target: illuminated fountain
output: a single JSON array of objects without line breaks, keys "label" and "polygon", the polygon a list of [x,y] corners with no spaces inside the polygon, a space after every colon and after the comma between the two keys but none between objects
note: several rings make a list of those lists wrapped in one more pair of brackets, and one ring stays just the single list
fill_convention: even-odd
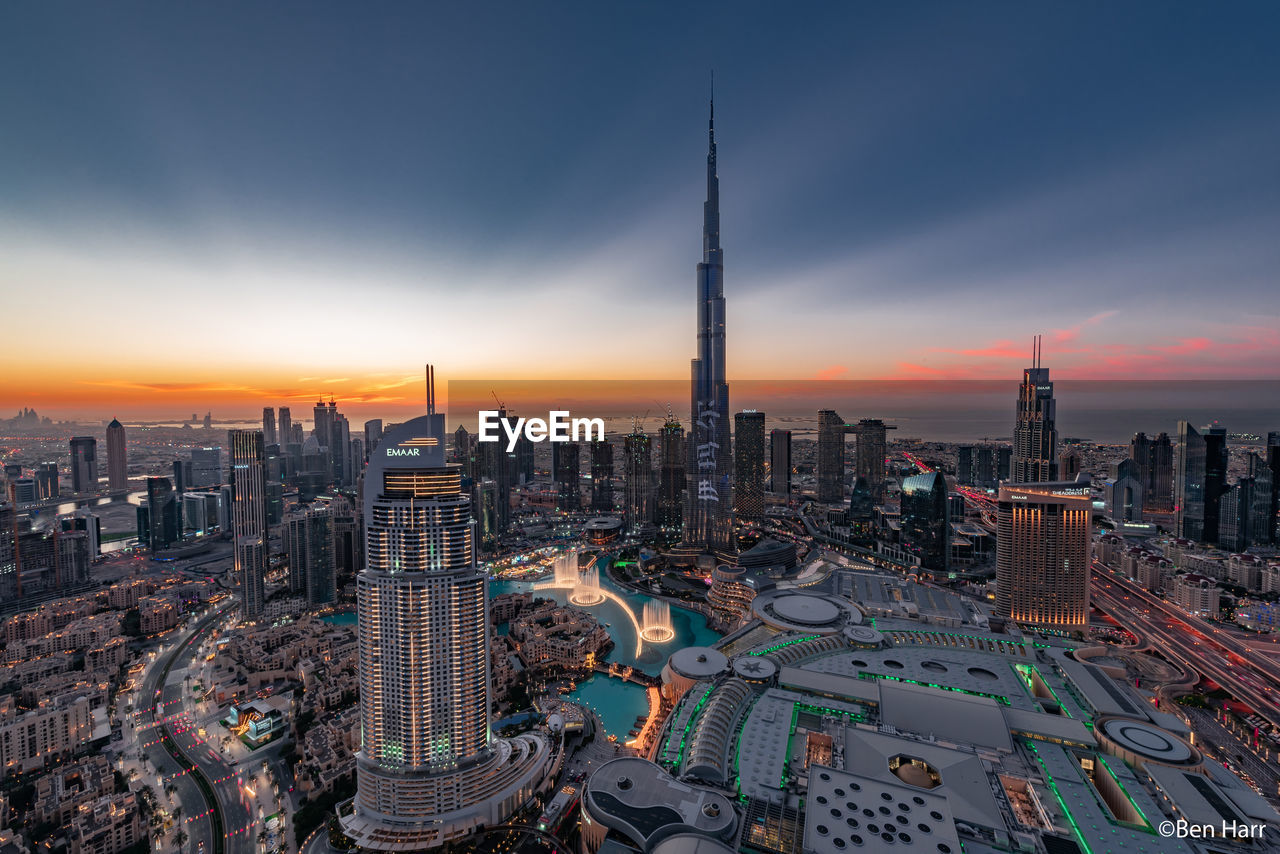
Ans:
[{"label": "illuminated fountain", "polygon": [[593,563],[590,568],[577,579],[575,587],[569,597],[571,603],[580,606],[592,606],[602,604],[606,599],[600,587],[598,567]]},{"label": "illuminated fountain", "polygon": [[643,640],[653,643],[665,643],[674,639],[675,633],[672,622],[669,603],[661,600],[650,600],[645,603],[644,608],[641,635]]},{"label": "illuminated fountain", "polygon": [[554,562],[554,587],[565,587],[574,588],[579,585],[578,554],[575,550],[563,554],[557,555]]}]

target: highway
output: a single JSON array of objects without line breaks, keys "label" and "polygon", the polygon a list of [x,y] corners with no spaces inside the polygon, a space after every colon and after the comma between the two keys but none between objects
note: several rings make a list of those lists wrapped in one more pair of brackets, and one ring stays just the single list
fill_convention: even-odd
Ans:
[{"label": "highway", "polygon": [[[183,822],[189,837],[188,851],[207,854],[254,854],[256,847],[257,822],[240,787],[240,771],[222,760],[208,743],[199,738],[184,710],[184,677],[186,664],[196,653],[202,641],[234,607],[234,603],[204,617],[150,670],[142,687],[143,702],[154,703],[137,715],[142,721],[135,736],[153,765],[159,769],[165,783],[172,780],[183,808]],[[162,785],[156,788],[157,798],[164,798]],[[215,808],[211,810],[209,802],[211,792]],[[181,758],[171,756],[176,751]]]},{"label": "highway", "polygon": [[1280,727],[1280,669],[1275,661],[1252,650],[1227,633],[1180,611],[1101,563],[1094,562],[1092,591],[1095,604],[1140,639],[1153,642],[1161,652],[1183,666],[1218,684],[1272,725]]}]

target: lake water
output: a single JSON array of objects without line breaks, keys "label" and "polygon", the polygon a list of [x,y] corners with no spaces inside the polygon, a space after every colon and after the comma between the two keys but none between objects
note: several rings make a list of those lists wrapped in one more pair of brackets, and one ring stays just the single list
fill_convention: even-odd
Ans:
[{"label": "lake water", "polygon": [[[703,646],[715,643],[721,636],[708,627],[705,618],[699,613],[675,606],[671,608],[672,626],[675,632],[673,640],[664,644],[645,643],[638,655],[633,624],[620,605],[609,599],[600,605],[583,608],[597,617],[614,639],[615,646],[607,659],[635,667],[657,677],[671,653],[686,646]],[[648,715],[647,691],[643,686],[610,677],[596,675],[579,684],[566,698],[595,709],[607,731],[625,742],[637,716]],[[528,582],[495,580],[490,582],[490,596],[508,592],[533,592],[538,596],[567,604],[569,591],[565,589],[533,590],[535,583]],[[617,595],[639,617],[651,597],[626,590],[608,579],[603,558],[599,580],[602,587]],[[340,612],[322,617],[323,621],[338,625],[356,625],[355,612]]]}]

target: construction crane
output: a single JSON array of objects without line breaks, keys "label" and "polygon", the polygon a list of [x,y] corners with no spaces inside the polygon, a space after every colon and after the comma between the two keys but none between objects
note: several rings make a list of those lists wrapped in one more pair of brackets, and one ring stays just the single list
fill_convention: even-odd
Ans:
[{"label": "construction crane", "polygon": [[499,410],[505,411],[506,407],[504,403],[500,401],[495,392],[497,391],[491,390],[491,395],[495,401],[497,405]]}]

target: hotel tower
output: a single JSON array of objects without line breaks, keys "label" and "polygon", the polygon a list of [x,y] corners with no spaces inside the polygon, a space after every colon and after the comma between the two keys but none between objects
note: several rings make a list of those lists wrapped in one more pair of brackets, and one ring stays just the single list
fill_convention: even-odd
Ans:
[{"label": "hotel tower", "polygon": [[428,413],[388,432],[371,456],[365,476],[366,567],[357,576],[361,730],[362,740],[357,759],[357,791],[352,810],[340,818],[344,832],[365,850],[416,851],[441,845],[483,827],[502,823],[530,798],[545,778],[551,755],[549,743],[535,732],[508,739],[495,738],[489,730],[489,630],[486,575],[478,568],[469,495],[462,490],[460,466],[445,462],[445,414],[435,412],[433,378],[429,368]]}]

